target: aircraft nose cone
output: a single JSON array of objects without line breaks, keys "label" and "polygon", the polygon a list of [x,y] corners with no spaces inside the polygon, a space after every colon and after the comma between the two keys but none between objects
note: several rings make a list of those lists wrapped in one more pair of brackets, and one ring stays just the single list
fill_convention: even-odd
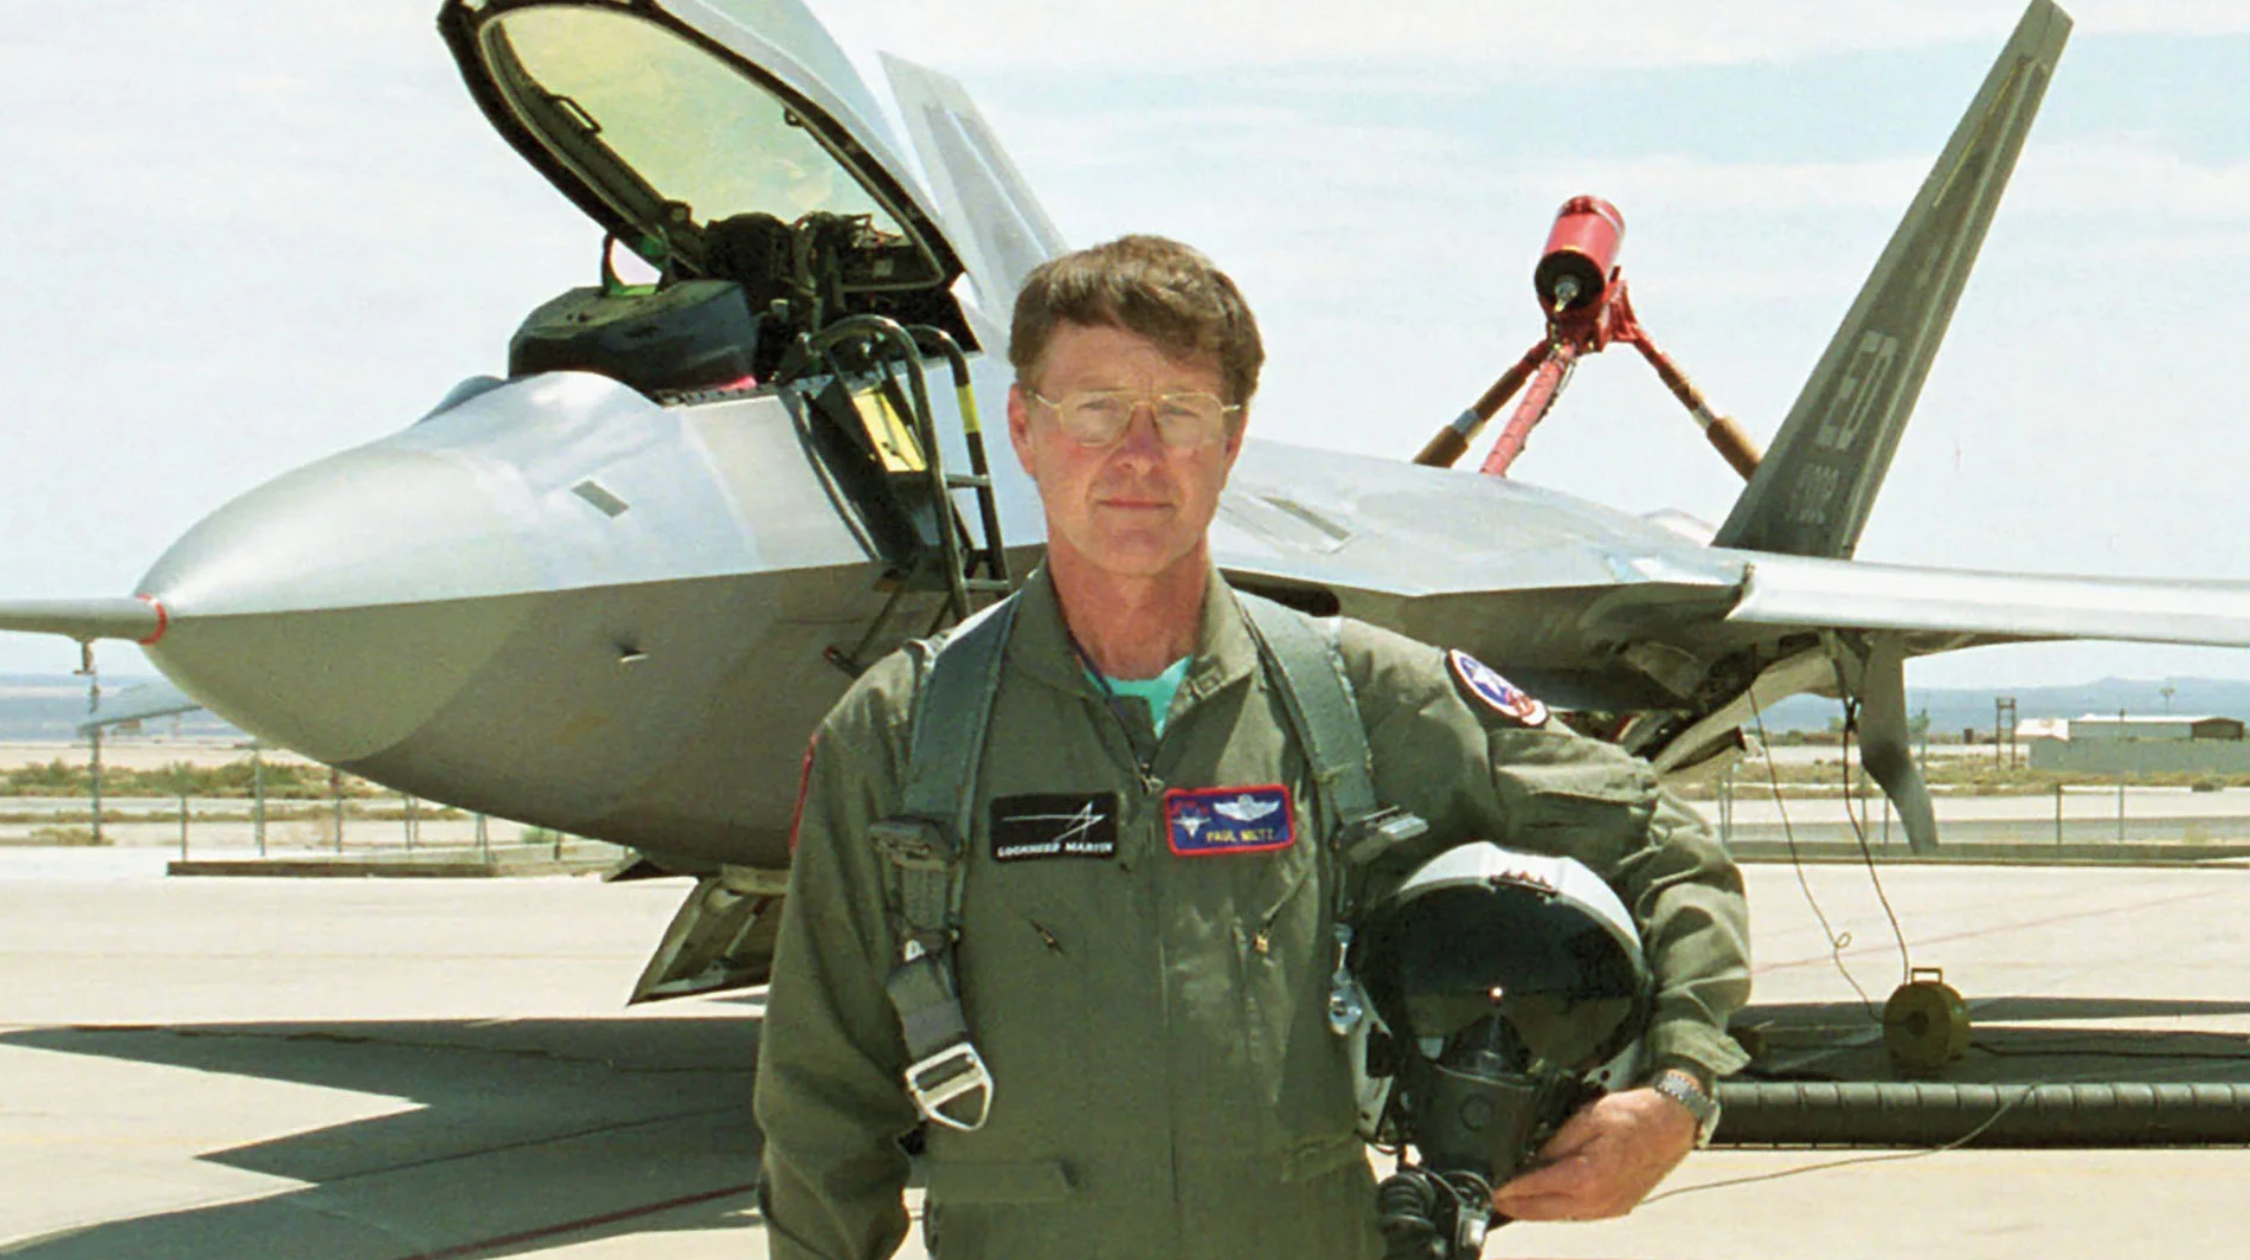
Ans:
[{"label": "aircraft nose cone", "polygon": [[289,473],[236,499],[200,522],[162,556],[143,579],[140,592],[157,597],[174,616],[202,618],[286,613],[475,596],[532,582],[536,566],[510,542],[494,504],[494,487],[482,486],[473,465],[438,452],[381,444],[346,452]]},{"label": "aircraft nose cone", "polygon": [[170,623],[147,653],[184,691],[245,729],[329,762],[348,762],[393,745],[416,728],[497,652],[528,612],[526,601],[492,596],[532,588],[536,567],[504,520],[506,496],[481,481],[476,465],[427,451],[378,443],[294,471],[237,499],[195,526],[156,563],[138,588],[166,611]]}]

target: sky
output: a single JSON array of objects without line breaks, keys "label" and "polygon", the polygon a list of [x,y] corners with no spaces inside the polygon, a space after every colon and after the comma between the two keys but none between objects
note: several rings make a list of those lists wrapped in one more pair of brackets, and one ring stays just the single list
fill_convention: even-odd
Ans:
[{"label": "sky", "polygon": [[[1257,308],[1270,352],[1253,431],[1274,439],[1405,458],[1539,335],[1528,275],[1558,204],[1581,191],[1613,200],[1628,222],[1622,261],[1643,323],[1719,408],[1768,440],[2019,13],[2013,1],[1586,0],[1567,6],[1435,0],[1367,4],[1162,0],[1059,6],[1043,1],[811,0],[877,85],[879,47],[959,77],[1072,243],[1154,230],[1198,244],[1238,279]],[[211,0],[192,6],[59,5],[0,45],[0,247],[10,285],[0,320],[0,598],[123,595],[174,539],[209,511],[283,471],[407,426],[464,376],[501,370],[508,336],[533,305],[593,277],[600,234],[486,127],[434,30],[434,3],[283,6]],[[1867,560],[1981,569],[2250,580],[2243,494],[2250,435],[2227,358],[2250,338],[2250,6],[2224,1],[2079,0],[2076,30],[1858,553]],[[1639,359],[1622,350],[1586,362],[1514,471],[1519,478],[1624,508],[1723,520],[1739,484]],[[1913,685],[2006,687],[2113,677],[2250,676],[2250,652],[2073,644],[1986,650],[1915,662]],[[0,634],[0,673],[70,670],[77,650],[61,640]],[[145,672],[135,649],[103,645],[104,671]]]}]

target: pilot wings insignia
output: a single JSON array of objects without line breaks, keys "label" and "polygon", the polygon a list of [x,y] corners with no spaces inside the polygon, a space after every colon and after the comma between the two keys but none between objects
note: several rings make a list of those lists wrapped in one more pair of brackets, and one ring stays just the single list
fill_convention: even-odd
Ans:
[{"label": "pilot wings insignia", "polygon": [[1214,811],[1225,818],[1244,823],[1255,822],[1276,812],[1280,807],[1279,800],[1267,799],[1263,800],[1245,794],[1230,801],[1217,802],[1213,806]]}]

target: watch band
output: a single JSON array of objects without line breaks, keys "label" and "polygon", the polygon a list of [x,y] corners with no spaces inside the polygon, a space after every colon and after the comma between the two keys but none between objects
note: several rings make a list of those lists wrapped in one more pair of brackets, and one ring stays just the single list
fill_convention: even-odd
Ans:
[{"label": "watch band", "polygon": [[1696,1145],[1698,1149],[1708,1146],[1717,1127],[1721,1113],[1720,1104],[1690,1072],[1676,1068],[1666,1068],[1651,1083],[1651,1088],[1687,1109],[1697,1122]]}]

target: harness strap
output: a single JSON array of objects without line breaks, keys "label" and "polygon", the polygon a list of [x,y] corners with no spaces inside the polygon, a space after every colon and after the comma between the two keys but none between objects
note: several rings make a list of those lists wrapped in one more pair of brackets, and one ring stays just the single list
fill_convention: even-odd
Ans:
[{"label": "harness strap", "polygon": [[[919,679],[902,810],[905,815],[938,822],[948,828],[944,840],[957,847],[972,832],[974,792],[986,731],[998,689],[1004,649],[1017,605],[1013,596],[991,606],[957,625],[942,641],[930,644],[926,675]],[[946,857],[949,863],[958,855],[949,851]]]},{"label": "harness strap", "polygon": [[1260,596],[1238,592],[1238,599],[1262,651],[1281,675],[1283,705],[1306,750],[1316,782],[1321,785],[1328,834],[1337,838],[1353,866],[1364,866],[1399,844],[1426,833],[1428,825],[1416,816],[1382,804],[1374,787],[1372,755],[1341,655],[1337,618],[1316,619]]},{"label": "harness strap", "polygon": [[1240,591],[1236,595],[1262,652],[1282,676],[1281,696],[1290,719],[1304,745],[1325,810],[1332,813],[1331,824],[1347,825],[1379,809],[1372,778],[1372,758],[1340,658],[1334,620],[1317,621],[1274,601]]},{"label": "harness strap", "polygon": [[[869,839],[882,856],[900,954],[884,985],[898,1016],[908,1057],[904,1084],[923,1117],[961,1131],[981,1128],[989,1115],[994,1083],[966,1025],[954,963],[968,838],[974,835],[974,809],[980,764],[1016,603],[1012,596],[961,623],[943,639],[910,643],[917,683],[900,814],[871,824]],[[1237,594],[1261,656],[1277,673],[1285,712],[1307,756],[1316,785],[1321,832],[1354,868],[1427,830],[1421,818],[1381,804],[1374,788],[1372,757],[1341,656],[1336,620],[1316,621],[1271,600]],[[1364,1001],[1347,968],[1352,878],[1338,878],[1336,885],[1337,965],[1330,1002],[1330,1024],[1342,1035],[1363,1021]]]},{"label": "harness strap", "polygon": [[1238,591],[1238,598],[1262,655],[1280,675],[1283,708],[1303,745],[1316,783],[1322,816],[1321,832],[1352,868],[1329,879],[1335,891],[1333,923],[1336,951],[1327,1014],[1331,1031],[1347,1038],[1365,1024],[1370,1007],[1350,967],[1355,901],[1360,884],[1359,870],[1394,847],[1427,832],[1427,823],[1412,813],[1382,804],[1374,789],[1372,756],[1340,650],[1340,624],[1335,618],[1314,619],[1271,600]]},{"label": "harness strap", "polygon": [[900,814],[871,824],[869,838],[884,861],[900,956],[885,981],[886,993],[897,1012],[908,1056],[905,1085],[922,1116],[961,1131],[981,1128],[989,1114],[994,1082],[971,1038],[961,1004],[954,960],[965,863],[963,847],[973,832],[973,810],[978,772],[1016,602],[1011,596],[957,625],[946,639],[909,645],[916,665],[917,685]]}]

